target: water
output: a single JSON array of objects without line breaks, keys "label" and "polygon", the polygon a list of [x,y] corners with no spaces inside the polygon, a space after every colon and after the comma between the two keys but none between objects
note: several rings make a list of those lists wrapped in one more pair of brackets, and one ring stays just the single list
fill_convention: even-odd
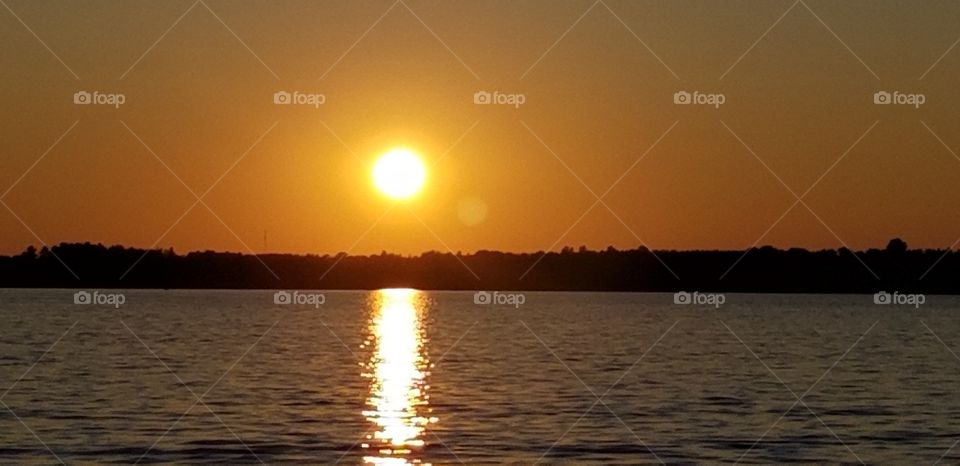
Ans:
[{"label": "water", "polygon": [[0,463],[210,462],[234,463],[538,463],[772,463],[776,462],[925,463],[960,461],[960,447],[947,451],[960,437],[960,362],[946,346],[960,353],[960,326],[954,314],[958,298],[930,296],[921,308],[874,305],[870,296],[778,296],[728,295],[722,308],[674,305],[671,294],[528,293],[521,306],[475,305],[471,292],[328,292],[322,306],[275,305],[272,293],[261,291],[127,291],[121,308],[73,304],[73,290],[0,290]]}]

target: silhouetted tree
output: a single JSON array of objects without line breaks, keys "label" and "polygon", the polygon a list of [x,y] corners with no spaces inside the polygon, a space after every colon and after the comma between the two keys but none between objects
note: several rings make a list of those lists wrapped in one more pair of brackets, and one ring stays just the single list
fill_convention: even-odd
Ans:
[{"label": "silhouetted tree", "polygon": [[908,249],[907,243],[899,238],[894,238],[889,241],[886,247],[886,251],[889,253],[901,254],[906,252]]},{"label": "silhouetted tree", "polygon": [[620,251],[610,246],[601,252],[567,246],[558,252],[510,253],[483,250],[470,254],[431,251],[412,258],[383,252],[370,256],[352,256],[342,252],[334,256],[269,254],[255,255],[207,251],[179,255],[171,249],[146,250],[86,243],[66,243],[40,249],[30,246],[14,257],[0,256],[0,287],[195,288],[260,289],[368,289],[406,286],[424,289],[481,289],[653,291],[699,290],[703,291],[821,293],[893,291],[960,294],[960,252],[945,250],[909,250],[902,239],[892,239],[885,248],[854,252],[846,248],[816,251],[794,248],[786,250],[765,246],[744,251],[652,251],[645,247]]}]

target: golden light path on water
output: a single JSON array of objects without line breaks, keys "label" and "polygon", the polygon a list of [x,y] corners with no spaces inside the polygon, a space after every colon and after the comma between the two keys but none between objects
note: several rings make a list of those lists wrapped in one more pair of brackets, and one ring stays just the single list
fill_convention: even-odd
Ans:
[{"label": "golden light path on water", "polygon": [[386,289],[376,291],[373,300],[373,313],[370,324],[370,333],[363,347],[373,349],[370,359],[364,366],[363,376],[371,380],[370,392],[363,415],[374,424],[375,432],[367,436],[367,441],[361,446],[368,451],[364,458],[365,463],[380,464],[405,464],[422,463],[421,454],[425,444],[423,436],[427,424],[438,422],[436,418],[429,417],[428,398],[425,378],[428,374],[429,364],[424,351],[425,336],[423,322],[426,300],[422,292],[410,289]]}]

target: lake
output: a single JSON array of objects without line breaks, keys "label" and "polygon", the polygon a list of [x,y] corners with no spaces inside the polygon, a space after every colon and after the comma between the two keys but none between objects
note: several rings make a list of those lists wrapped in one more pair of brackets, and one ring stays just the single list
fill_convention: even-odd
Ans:
[{"label": "lake", "polygon": [[456,463],[744,463],[815,462],[932,464],[960,462],[960,395],[960,326],[955,314],[960,298],[929,295],[923,305],[875,304],[872,296],[724,295],[722,303],[676,305],[672,294],[561,293],[485,294],[399,290],[344,292],[201,291],[87,290],[0,290],[0,463],[132,463],[177,462],[357,464]]}]

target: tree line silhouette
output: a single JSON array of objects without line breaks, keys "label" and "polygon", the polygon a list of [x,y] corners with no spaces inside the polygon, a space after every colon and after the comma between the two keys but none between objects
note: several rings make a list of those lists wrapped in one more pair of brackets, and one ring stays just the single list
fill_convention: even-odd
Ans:
[{"label": "tree line silhouette", "polygon": [[470,254],[427,252],[415,257],[383,253],[376,255],[338,255],[248,254],[207,251],[179,255],[171,249],[141,249],[85,243],[66,243],[38,250],[31,246],[17,256],[0,256],[0,287],[91,288],[252,289],[371,289],[394,287],[453,290],[664,291],[692,290],[725,292],[836,293],[872,293],[880,290],[937,294],[960,294],[960,251],[929,249],[909,249],[904,241],[893,238],[884,249],[854,251],[844,248],[831,250],[779,249],[767,246],[741,251],[698,250],[688,251],[608,248],[598,251],[566,247],[559,252],[514,253],[482,251]]}]

